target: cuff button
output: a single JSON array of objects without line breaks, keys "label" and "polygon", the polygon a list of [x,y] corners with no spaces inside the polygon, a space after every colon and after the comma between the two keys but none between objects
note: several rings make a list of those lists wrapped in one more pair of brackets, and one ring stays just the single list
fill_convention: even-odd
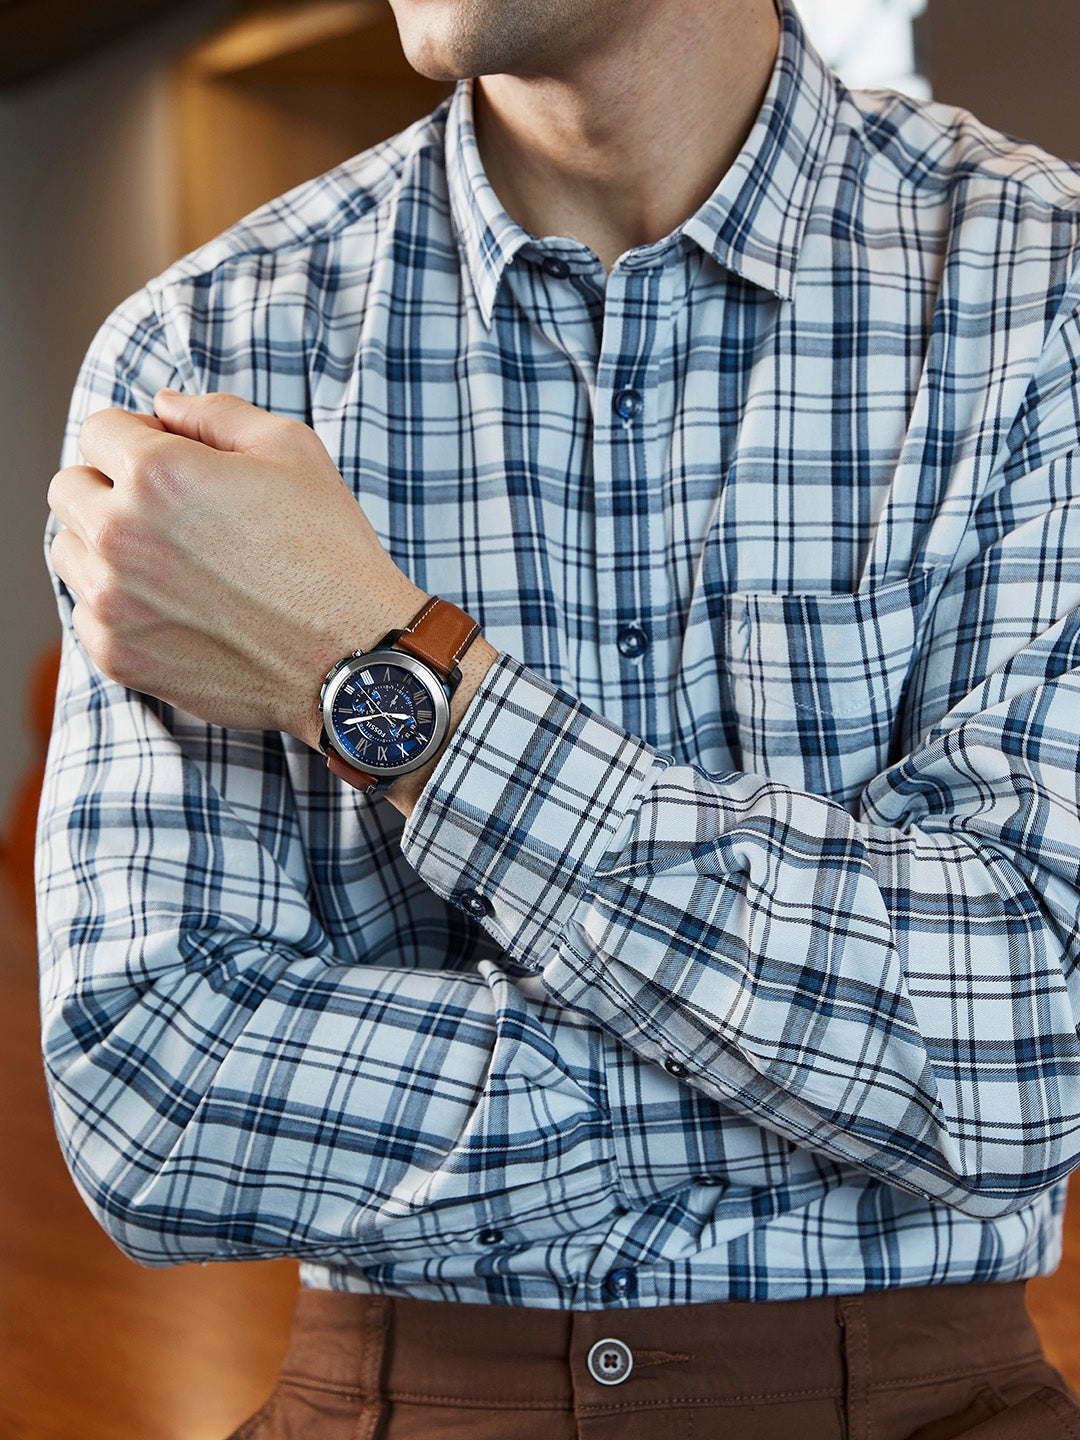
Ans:
[{"label": "cuff button", "polygon": [[483,919],[492,913],[493,907],[490,901],[477,890],[472,888],[461,891],[456,897],[457,904],[468,913],[478,919]]}]

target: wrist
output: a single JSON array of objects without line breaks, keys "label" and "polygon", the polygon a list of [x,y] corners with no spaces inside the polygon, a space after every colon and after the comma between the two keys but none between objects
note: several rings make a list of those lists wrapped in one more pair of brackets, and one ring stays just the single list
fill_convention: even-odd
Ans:
[{"label": "wrist", "polygon": [[320,688],[329,672],[344,656],[373,649],[387,633],[404,628],[430,597],[402,574],[400,585],[375,597],[358,597],[330,620],[307,655],[295,684],[297,718],[294,723],[280,727],[319,751],[323,722],[319,698]]},{"label": "wrist", "polygon": [[411,814],[419,798],[485,678],[497,659],[499,652],[481,636],[470,647],[460,663],[462,679],[451,701],[449,727],[444,741],[436,755],[419,770],[399,777],[386,793],[387,798],[407,819]]}]

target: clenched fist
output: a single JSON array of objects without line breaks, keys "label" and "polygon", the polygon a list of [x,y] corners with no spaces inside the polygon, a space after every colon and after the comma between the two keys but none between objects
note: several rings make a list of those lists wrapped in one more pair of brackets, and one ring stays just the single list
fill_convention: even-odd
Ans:
[{"label": "clenched fist", "polygon": [[285,730],[314,745],[319,735],[316,701],[322,676],[344,653],[375,643],[388,630],[406,624],[426,597],[393,563],[313,430],[294,420],[278,418],[226,393],[192,398],[162,390],[155,398],[156,418],[107,409],[87,418],[79,442],[87,464],[62,469],[50,483],[49,504],[63,526],[51,551],[57,572],[77,598],[73,622],[80,641],[100,668],[117,681],[221,725]]}]

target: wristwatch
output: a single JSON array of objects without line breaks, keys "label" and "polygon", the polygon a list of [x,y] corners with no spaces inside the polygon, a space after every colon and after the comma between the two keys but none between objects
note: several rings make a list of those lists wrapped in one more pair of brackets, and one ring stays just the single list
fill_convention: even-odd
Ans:
[{"label": "wristwatch", "polygon": [[400,776],[416,770],[436,755],[449,731],[449,702],[461,679],[459,661],[480,632],[479,624],[452,603],[433,596],[403,629],[390,632],[370,650],[347,655],[328,672],[321,690],[319,703],[323,722],[319,745],[333,774],[367,794],[387,788]]}]

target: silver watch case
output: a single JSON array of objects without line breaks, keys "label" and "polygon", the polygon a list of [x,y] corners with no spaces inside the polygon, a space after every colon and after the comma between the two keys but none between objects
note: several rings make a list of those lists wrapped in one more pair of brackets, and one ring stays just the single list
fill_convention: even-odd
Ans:
[{"label": "silver watch case", "polygon": [[[385,647],[344,657],[327,674],[320,695],[320,706],[323,722],[323,734],[335,751],[345,762],[377,779],[396,777],[417,770],[429,761],[442,745],[449,728],[449,687],[445,686],[434,670],[418,658],[402,650]],[[339,691],[350,677],[374,662],[388,663],[410,672],[430,694],[434,713],[434,725],[431,737],[419,753],[402,764],[394,766],[379,766],[362,762],[340,742],[332,724],[333,707]]]}]

